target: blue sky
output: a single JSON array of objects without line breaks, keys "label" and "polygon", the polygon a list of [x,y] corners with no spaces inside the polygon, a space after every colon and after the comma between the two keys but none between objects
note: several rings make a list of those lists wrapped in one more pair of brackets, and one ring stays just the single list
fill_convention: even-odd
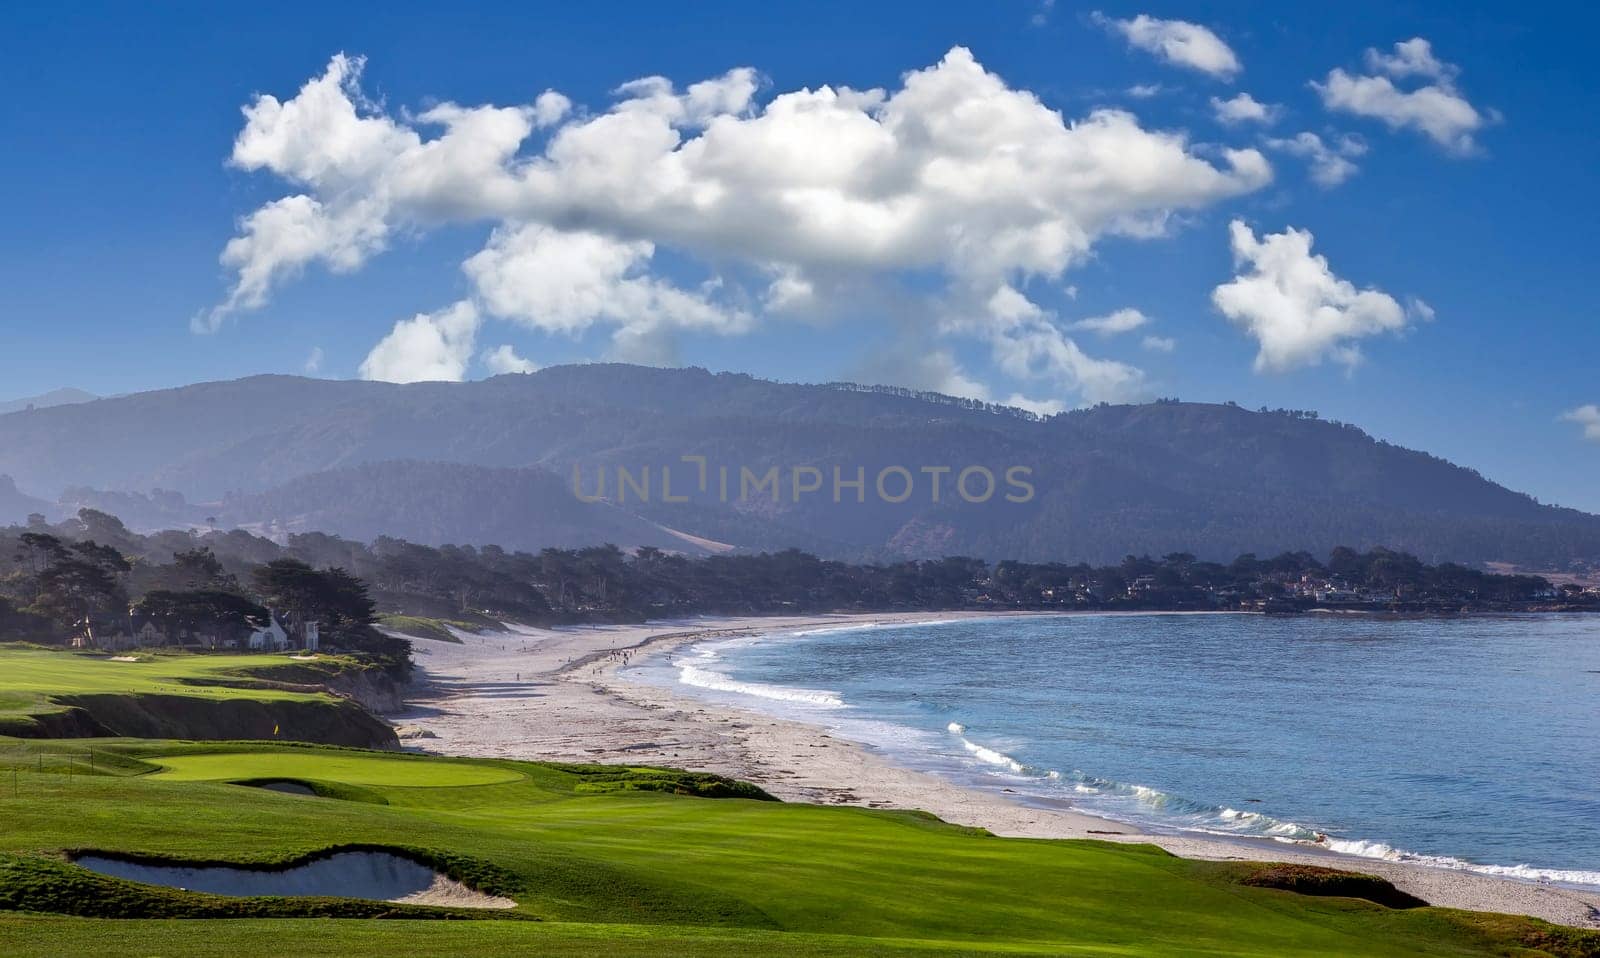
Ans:
[{"label": "blue sky", "polygon": [[[1588,44],[1596,15],[1565,6],[1347,3],[1336,16],[1275,4],[1057,3],[697,5],[692,20],[659,3],[537,9],[522,5],[338,7],[282,4],[261,11],[214,5],[10,7],[0,37],[3,210],[0,238],[0,399],[71,385],[105,394],[277,371],[347,377],[485,376],[500,346],[535,365],[615,357],[690,363],[789,380],[881,379],[1051,406],[1162,396],[1310,409],[1470,466],[1543,500],[1600,511],[1600,441],[1586,440],[1582,408],[1600,401],[1592,282],[1600,137]],[[667,125],[686,144],[725,124],[749,147],[814,153],[780,186],[821,176],[813,206],[771,209],[773,163],[732,172],[707,149],[689,187],[729,192],[714,215],[638,199],[661,185],[636,178],[596,186],[572,163],[520,197],[479,187],[544,156],[551,142],[619,112],[622,100],[678,113]],[[329,84],[388,137],[430,142],[442,129],[417,118],[442,103],[517,109],[530,131],[500,167],[459,186],[428,181],[396,150],[360,164],[324,128],[258,119],[255,153],[234,154],[258,93],[288,103],[341,52],[366,60]],[[254,210],[305,195],[363,236],[275,270],[253,301],[220,311],[240,277],[218,257]],[[894,163],[828,166],[850,150],[809,128],[756,125],[779,96],[825,86],[886,91],[848,119],[956,132],[896,135]],[[1020,117],[973,157],[960,102],[975,89]],[[913,208],[915,227],[827,232],[841,195],[870,222]],[[1222,122],[1211,103],[1246,93],[1269,109],[1264,119]],[[1315,182],[1302,133],[1318,137],[1337,185]],[[961,171],[935,189],[893,180],[915,158],[924,184],[943,168]],[[686,91],[707,79],[719,105],[703,112]],[[1258,257],[1236,258],[1229,230],[1237,220]],[[915,70],[937,91],[899,98]],[[674,82],[665,90],[617,87],[647,75]],[[793,214],[823,223],[798,245]],[[1226,56],[1172,24],[1199,25]],[[1027,243],[1002,255],[1022,216]],[[1228,156],[1252,150],[1271,175]],[[1062,114],[1059,131],[1027,104]],[[1033,220],[1036,195],[1057,204]],[[1006,166],[1011,146],[1030,159]]]}]

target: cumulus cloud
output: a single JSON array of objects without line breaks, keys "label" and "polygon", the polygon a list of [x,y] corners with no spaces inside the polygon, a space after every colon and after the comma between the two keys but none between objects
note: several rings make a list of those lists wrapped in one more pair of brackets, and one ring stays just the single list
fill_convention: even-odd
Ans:
[{"label": "cumulus cloud", "polygon": [[988,311],[995,323],[988,330],[992,354],[998,366],[1014,378],[1046,381],[1065,393],[1081,395],[1086,402],[1120,402],[1141,398],[1146,389],[1143,372],[1135,367],[1112,360],[1091,357],[1060,329],[1053,316],[1011,286],[1000,286],[988,302]]},{"label": "cumulus cloud", "polygon": [[1170,64],[1199,71],[1220,79],[1230,79],[1243,68],[1233,50],[1209,28],[1187,21],[1158,19],[1142,13],[1131,19],[1112,19],[1097,11],[1091,16],[1095,22],[1124,37],[1132,47],[1152,54]]},{"label": "cumulus cloud", "polygon": [[1256,339],[1260,348],[1254,364],[1257,372],[1278,372],[1321,363],[1325,357],[1352,367],[1362,360],[1357,340],[1383,333],[1395,333],[1405,329],[1413,315],[1389,294],[1375,289],[1361,290],[1333,273],[1325,257],[1312,254],[1313,235],[1308,231],[1288,228],[1282,233],[1257,237],[1246,224],[1235,219],[1229,226],[1232,248],[1239,275],[1213,290],[1212,301],[1225,317]]},{"label": "cumulus cloud", "polygon": [[1083,319],[1072,323],[1072,328],[1094,332],[1102,336],[1112,336],[1132,331],[1146,325],[1150,320],[1140,311],[1133,308],[1123,308],[1105,315]]},{"label": "cumulus cloud", "polygon": [[429,381],[462,382],[473,355],[482,317],[471,301],[462,301],[437,312],[417,314],[413,319],[398,321],[391,332],[375,346],[359,368],[362,379],[402,383]]},{"label": "cumulus cloud", "polygon": [[1314,133],[1306,131],[1289,138],[1268,138],[1265,143],[1271,148],[1307,159],[1313,182],[1326,189],[1340,185],[1360,170],[1352,159],[1363,155],[1368,151],[1365,142],[1355,136],[1341,135],[1330,144]]},{"label": "cumulus cloud", "polygon": [[[1463,156],[1477,151],[1476,134],[1496,117],[1477,110],[1455,86],[1459,68],[1436,58],[1428,41],[1420,37],[1394,44],[1392,55],[1371,48],[1365,53],[1370,75],[1354,75],[1341,68],[1332,69],[1322,83],[1311,83],[1327,109],[1380,120],[1392,130],[1411,128],[1425,135],[1448,152]],[[1408,90],[1399,88],[1394,81],[1416,78],[1429,81]]]},{"label": "cumulus cloud", "polygon": [[303,364],[302,369],[307,376],[315,376],[321,372],[325,357],[324,350],[319,346],[312,348]]},{"label": "cumulus cloud", "polygon": [[515,374],[527,374],[539,370],[539,365],[519,355],[511,345],[502,345],[494,349],[485,352],[482,359],[484,365],[492,375]]},{"label": "cumulus cloud", "polygon": [[1141,344],[1144,349],[1154,352],[1171,353],[1176,349],[1177,342],[1174,338],[1152,335],[1148,335],[1142,338]]},{"label": "cumulus cloud", "polygon": [[1238,125],[1246,123],[1257,123],[1268,125],[1275,122],[1281,113],[1281,107],[1274,104],[1264,104],[1254,99],[1249,93],[1242,92],[1231,98],[1227,99],[1212,96],[1209,101],[1215,117],[1218,121],[1226,125]]},{"label": "cumulus cloud", "polygon": [[655,248],[646,240],[621,241],[589,231],[560,231],[538,223],[496,230],[486,247],[463,264],[482,305],[490,314],[545,332],[575,335],[598,323],[614,326],[613,341],[628,358],[655,358],[670,350],[670,335],[673,330],[697,329],[726,334],[742,332],[752,322],[749,313],[717,305],[702,291],[686,291],[648,274],[647,267]]},{"label": "cumulus cloud", "polygon": [[1600,442],[1600,405],[1592,404],[1585,404],[1562,415],[1562,420],[1575,423],[1581,426],[1584,438],[1593,441]]},{"label": "cumulus cloud", "polygon": [[[1021,333],[984,308],[995,290],[1038,276],[1056,281],[1107,236],[1163,236],[1176,215],[1258,190],[1272,180],[1272,168],[1259,149],[1193,148],[1181,132],[1147,129],[1130,112],[1102,109],[1071,120],[987,70],[959,46],[932,66],[908,72],[897,89],[806,88],[759,99],[763,82],[754,69],[739,68],[681,89],[666,77],[647,77],[621,85],[604,111],[577,110],[563,94],[548,90],[529,104],[464,106],[444,101],[416,115],[389,113],[361,95],[362,60],[341,55],[286,101],[263,94],[247,107],[230,162],[242,169],[272,173],[295,189],[247,216],[222,256],[234,282],[223,302],[196,319],[196,329],[215,329],[231,314],[264,305],[274,288],[312,266],[350,272],[384,251],[394,236],[457,222],[492,225],[487,245],[466,261],[476,325],[484,317],[562,335],[608,330],[614,355],[665,354],[678,330],[737,336],[775,315],[826,311],[833,292],[933,278],[941,306],[927,312],[934,334],[993,340]],[[414,369],[389,359],[397,336],[447,360],[422,365],[431,376],[452,371],[473,356],[424,315],[401,323],[368,360],[373,369]],[[692,267],[726,280],[725,288],[683,286],[655,274],[662,249],[671,250],[675,276]],[[1206,44],[1193,39],[1171,48],[1192,60]],[[1059,355],[1064,369],[1071,351],[1059,345],[1038,348]],[[1104,382],[1105,375],[1081,375],[1075,383]],[[948,322],[958,312],[976,321]]]},{"label": "cumulus cloud", "polygon": [[1440,61],[1433,53],[1430,41],[1418,37],[1395,43],[1393,54],[1386,54],[1374,48],[1366,50],[1366,60],[1370,69],[1396,77],[1420,76],[1436,80],[1451,81],[1459,74],[1459,67]]}]

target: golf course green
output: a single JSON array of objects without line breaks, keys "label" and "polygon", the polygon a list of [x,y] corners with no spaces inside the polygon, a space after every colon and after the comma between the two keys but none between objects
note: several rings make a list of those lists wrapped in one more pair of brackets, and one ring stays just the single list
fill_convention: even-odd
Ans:
[{"label": "golf course green", "polygon": [[[11,740],[0,749],[0,955],[366,955],[471,953],[477,955],[791,954],[1396,955],[1593,955],[1597,936],[1526,919],[1424,908],[1392,908],[1355,898],[1307,896],[1243,883],[1260,868],[1182,860],[1150,846],[1002,839],[916,814],[708,797],[723,780],[660,770],[448,759],[282,744]],[[390,905],[362,911],[330,901],[219,898],[95,876],[69,863],[73,855],[90,851],[164,863],[270,866],[350,847],[392,849],[423,860],[472,887],[517,901],[514,911],[478,914]],[[319,786],[318,796],[285,794],[235,783],[301,781]],[[479,921],[426,921],[436,914]]]},{"label": "golf course green", "polygon": [[284,655],[205,655],[170,653],[115,656],[70,653],[30,647],[0,647],[0,735],[40,738],[111,736],[198,739],[280,739],[385,748],[397,746],[392,730],[350,700],[328,693],[326,685],[371,671],[357,661],[329,654],[301,660]]},{"label": "golf course green", "polygon": [[[779,803],[752,786],[713,776],[665,769],[448,758],[282,741],[176,741],[169,737],[39,737],[0,737],[0,956],[454,955],[944,955],[1017,954],[1266,956],[1379,955],[1600,956],[1600,935],[1524,918],[1421,907],[1382,881],[1316,870],[1180,859],[1150,845],[1000,838],[917,813]],[[0,716],[18,725],[90,702],[100,724],[185,703],[270,710],[279,706],[359,709],[352,703],[261,677],[282,674],[282,656],[160,656],[136,663],[30,649],[0,649]],[[345,853],[391,854],[427,866],[470,896],[429,905],[348,898],[227,898],[126,880],[76,865],[80,855],[156,869],[290,869]],[[472,894],[501,900],[500,908],[471,905]]]}]

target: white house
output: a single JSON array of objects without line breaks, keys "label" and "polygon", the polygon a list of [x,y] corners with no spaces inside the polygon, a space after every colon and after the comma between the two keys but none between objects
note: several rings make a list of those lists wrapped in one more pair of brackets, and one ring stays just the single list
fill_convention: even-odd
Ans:
[{"label": "white house", "polygon": [[262,651],[283,651],[287,649],[290,643],[288,634],[274,614],[266,627],[253,630],[250,634],[247,644],[251,650]]}]

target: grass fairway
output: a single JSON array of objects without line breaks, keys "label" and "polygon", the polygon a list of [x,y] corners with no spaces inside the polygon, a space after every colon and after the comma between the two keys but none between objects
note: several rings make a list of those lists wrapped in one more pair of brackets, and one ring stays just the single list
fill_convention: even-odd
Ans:
[{"label": "grass fairway", "polygon": [[353,704],[316,689],[318,683],[346,671],[360,671],[360,664],[334,655],[299,661],[283,655],[187,654],[182,653],[136,654],[133,662],[102,655],[69,653],[28,647],[0,646],[0,733],[36,737],[74,737],[113,734],[136,737],[284,739],[338,744],[380,746],[394,743],[391,731]]},{"label": "grass fairway", "polygon": [[[142,742],[96,743],[92,767],[85,742],[54,742],[42,772],[29,744],[0,746],[0,951],[4,955],[476,955],[895,955],[1032,954],[1237,956],[1597,954],[1600,939],[1531,921],[1430,909],[1393,910],[1350,898],[1313,898],[1239,884],[1231,867],[1181,860],[1148,846],[1001,839],[913,814],[671,794],[705,789],[691,776],[647,770],[417,757],[300,746]],[[106,920],[103,915],[180,914],[203,897],[96,878],[62,863],[67,850],[98,850],[177,862],[279,863],[350,844],[408,849],[478,888],[517,900],[518,909],[481,921],[381,921],[366,919]],[[313,781],[348,788],[377,801],[279,794],[228,782],[264,779]]]},{"label": "grass fairway", "polygon": [[234,781],[258,779],[299,779],[368,786],[411,787],[455,787],[519,782],[524,776],[514,768],[457,761],[375,757],[358,753],[294,754],[253,751],[237,751],[224,753],[171,756],[151,760],[160,768],[157,778],[174,781]]},{"label": "grass fairway", "polygon": [[[111,657],[26,648],[0,648],[0,720],[62,709],[51,701],[57,697],[104,694],[174,694],[217,701],[241,696],[240,688],[250,671],[279,668],[292,663],[282,655],[139,655],[136,661],[118,661]],[[252,699],[270,701],[319,699],[318,695],[257,686],[245,693]]]}]

